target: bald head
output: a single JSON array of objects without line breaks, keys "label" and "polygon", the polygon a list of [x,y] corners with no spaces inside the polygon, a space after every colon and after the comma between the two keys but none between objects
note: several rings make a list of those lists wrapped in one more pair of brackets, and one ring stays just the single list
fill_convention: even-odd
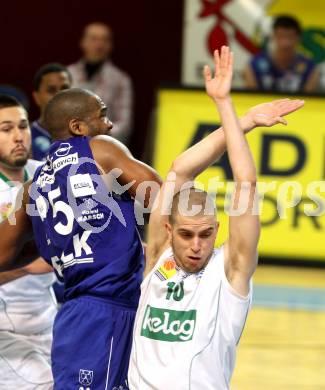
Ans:
[{"label": "bald head", "polygon": [[112,32],[111,28],[107,25],[103,23],[95,22],[87,25],[84,30],[80,45],[83,52],[83,56],[85,61],[91,63],[96,63],[104,61],[110,56],[113,46]]},{"label": "bald head", "polygon": [[87,90],[76,88],[62,91],[56,94],[50,101],[46,107],[44,115],[44,127],[50,132],[53,139],[63,139],[70,135],[70,131],[69,124],[72,119],[85,120],[91,116],[94,112],[100,108],[100,100],[97,95]]},{"label": "bald head", "polygon": [[203,191],[193,187],[191,187],[182,190],[176,194],[173,198],[172,204],[171,213],[169,217],[169,222],[172,226],[175,223],[178,215],[186,216],[191,217],[204,216],[202,215],[210,216],[214,216],[216,212],[215,202],[211,195]]}]

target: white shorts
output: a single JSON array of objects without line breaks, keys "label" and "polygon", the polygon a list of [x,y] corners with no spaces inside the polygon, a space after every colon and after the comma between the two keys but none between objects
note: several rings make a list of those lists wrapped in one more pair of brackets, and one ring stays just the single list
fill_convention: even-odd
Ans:
[{"label": "white shorts", "polygon": [[7,390],[49,390],[53,389],[53,382],[50,357],[52,340],[52,328],[42,332],[42,333],[30,335],[25,335],[4,331],[0,331],[0,388]]}]

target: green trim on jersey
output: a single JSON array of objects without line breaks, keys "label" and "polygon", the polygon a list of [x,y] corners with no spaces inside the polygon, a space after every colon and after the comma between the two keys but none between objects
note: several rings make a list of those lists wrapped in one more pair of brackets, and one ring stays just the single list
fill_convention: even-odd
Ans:
[{"label": "green trim on jersey", "polygon": [[[1,172],[0,173],[0,179],[2,179],[8,186],[13,187],[13,186],[10,179]],[[24,167],[24,177],[23,181],[25,182],[28,181],[29,177],[27,170]]]}]

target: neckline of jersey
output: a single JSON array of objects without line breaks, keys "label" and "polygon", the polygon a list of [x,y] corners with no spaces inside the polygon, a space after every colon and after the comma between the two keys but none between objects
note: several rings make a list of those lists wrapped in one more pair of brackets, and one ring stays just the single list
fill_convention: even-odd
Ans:
[{"label": "neckline of jersey", "polygon": [[[14,185],[13,185],[11,180],[5,175],[1,172],[0,173],[0,179],[1,179],[7,184],[11,187],[14,187]],[[24,167],[24,184],[27,180],[28,182],[29,176],[27,171]]]}]

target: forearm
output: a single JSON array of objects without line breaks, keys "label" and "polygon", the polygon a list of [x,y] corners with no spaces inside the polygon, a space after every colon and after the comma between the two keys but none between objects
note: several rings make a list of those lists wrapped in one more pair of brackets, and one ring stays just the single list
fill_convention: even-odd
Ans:
[{"label": "forearm", "polygon": [[[186,180],[192,180],[216,161],[220,159],[226,150],[226,140],[223,126],[215,130],[202,140],[184,152],[174,160],[172,169],[179,177],[183,177]],[[249,115],[245,115],[239,119],[239,125],[242,132],[246,133],[255,127],[255,125]]]},{"label": "forearm", "polygon": [[40,256],[34,242],[30,241],[23,245],[13,244],[5,248],[1,247],[0,256],[0,273],[19,269],[31,263]]},{"label": "forearm", "polygon": [[221,119],[223,126],[230,164],[231,166],[235,181],[240,182],[247,181],[252,182],[256,182],[256,171],[255,166],[248,144],[241,128],[234,109],[230,96],[224,98],[215,100]]},{"label": "forearm", "polygon": [[27,275],[27,272],[22,268],[18,269],[4,272],[0,272],[0,285],[2,285],[15,280],[22,277]]}]

